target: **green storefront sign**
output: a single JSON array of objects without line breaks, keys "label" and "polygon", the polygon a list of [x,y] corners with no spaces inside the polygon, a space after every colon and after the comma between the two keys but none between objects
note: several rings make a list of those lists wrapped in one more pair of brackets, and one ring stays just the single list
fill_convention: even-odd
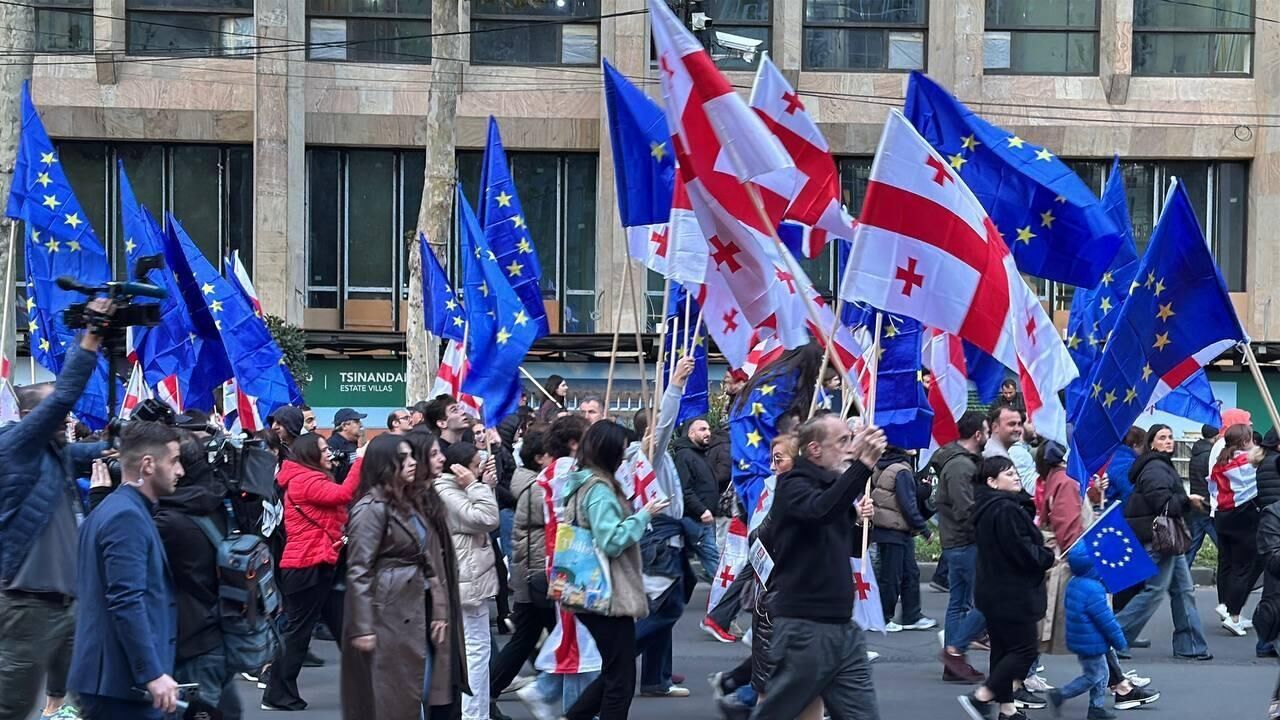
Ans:
[{"label": "green storefront sign", "polygon": [[311,359],[310,366],[313,378],[304,392],[307,404],[313,407],[362,407],[374,408],[403,406],[406,394],[405,371],[404,359]]}]

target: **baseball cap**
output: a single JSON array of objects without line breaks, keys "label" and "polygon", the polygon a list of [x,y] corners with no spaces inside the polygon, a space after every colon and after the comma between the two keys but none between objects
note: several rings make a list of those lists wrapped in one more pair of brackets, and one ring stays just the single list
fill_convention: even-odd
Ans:
[{"label": "baseball cap", "polygon": [[368,416],[351,408],[341,408],[335,414],[333,422],[333,427],[339,427],[344,423],[353,420],[362,420]]}]

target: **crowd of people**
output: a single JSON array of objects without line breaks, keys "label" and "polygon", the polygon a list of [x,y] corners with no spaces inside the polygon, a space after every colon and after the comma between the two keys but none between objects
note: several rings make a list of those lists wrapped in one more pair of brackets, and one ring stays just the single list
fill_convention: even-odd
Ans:
[{"label": "crowd of people", "polygon": [[[1280,612],[1280,437],[1257,435],[1246,412],[1230,411],[1194,445],[1187,478],[1178,470],[1170,427],[1135,428],[1085,495],[1068,473],[1065,447],[1036,437],[1011,386],[988,412],[968,411],[958,420],[960,438],[926,457],[891,445],[877,426],[810,409],[821,353],[805,347],[785,354],[751,379],[734,371],[723,382],[730,418],[740,417],[751,393],[780,374],[797,378],[794,396],[766,442],[773,475],[760,502],[748,508],[734,482],[730,430],[699,417],[676,423],[692,359],[680,359],[656,410],[618,422],[594,396],[570,403],[568,380],[554,375],[545,384],[549,397],[488,427],[447,395],[389,413],[384,431],[369,433],[364,413],[341,408],[324,435],[309,407],[280,407],[259,439],[274,453],[274,474],[267,492],[227,487],[206,448],[218,425],[194,410],[169,423],[131,420],[108,442],[68,437],[66,420],[94,367],[100,340],[87,333],[56,382],[18,389],[21,420],[0,430],[0,718],[29,718],[44,693],[43,718],[161,718],[195,702],[239,719],[246,680],[258,684],[262,710],[304,711],[313,638],[339,644],[342,713],[348,718],[504,719],[499,697],[513,694],[538,720],[626,719],[634,696],[689,697],[673,659],[673,632],[700,583],[714,582],[730,520],[749,523],[753,562],[739,569],[699,628],[719,643],[742,640],[737,616],[749,612],[750,646],[741,663],[710,678],[721,716],[773,720],[879,717],[869,649],[854,605],[870,601],[888,633],[936,630],[940,622],[923,614],[916,538],[938,536],[942,555],[932,584],[950,594],[939,636],[941,680],[972,686],[958,701],[973,720],[1014,720],[1087,694],[1090,720],[1157,702],[1161,694],[1123,662],[1152,642],[1141,634],[1167,596],[1174,626],[1171,652],[1188,660],[1212,660],[1189,570],[1207,535],[1218,546],[1217,589],[1222,630],[1241,638],[1254,629],[1245,604],[1261,578],[1267,587],[1255,614],[1258,656],[1274,656]],[[1116,502],[1158,571],[1128,591],[1109,595],[1079,539],[1095,517]],[[607,602],[570,611],[553,600],[549,572],[564,528],[586,530],[611,580]],[[1041,653],[1077,654],[1081,675],[1056,688],[1039,674]],[[880,595],[862,600],[852,574],[864,562],[873,563]],[[985,672],[974,665],[978,649],[990,653]]]}]

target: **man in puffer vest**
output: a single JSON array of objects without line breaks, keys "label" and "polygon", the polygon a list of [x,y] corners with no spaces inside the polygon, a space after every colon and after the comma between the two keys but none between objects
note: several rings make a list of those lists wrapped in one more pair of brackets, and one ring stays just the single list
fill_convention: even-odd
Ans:
[{"label": "man in puffer vest", "polygon": [[[919,510],[915,479],[910,459],[902,449],[889,446],[878,462],[871,495],[874,505],[874,519],[870,540],[875,543],[878,554],[876,576],[879,584],[880,598],[888,632],[899,632],[903,630],[928,630],[937,627],[937,621],[922,615],[919,582],[919,569],[914,550],[914,537],[928,533],[928,525]],[[902,602],[902,622],[893,622],[898,599]]]}]

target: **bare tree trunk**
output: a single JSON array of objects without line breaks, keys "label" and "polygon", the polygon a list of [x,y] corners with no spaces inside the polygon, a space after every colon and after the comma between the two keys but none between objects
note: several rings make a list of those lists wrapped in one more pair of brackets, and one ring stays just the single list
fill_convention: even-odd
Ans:
[{"label": "bare tree trunk", "polygon": [[[21,114],[20,95],[22,83],[32,77],[32,53],[34,49],[34,10],[29,6],[13,3],[0,5],[0,46],[10,51],[9,61],[0,65],[0,202],[7,202],[12,182],[22,121]],[[14,308],[15,294],[15,276],[22,270],[16,267],[12,273],[0,279],[0,315],[5,321],[0,330],[0,358],[16,358],[16,345]],[[0,221],[0,275],[14,264],[11,259],[16,251],[16,243],[24,241],[22,237],[11,229],[12,220],[3,217]]]},{"label": "bare tree trunk", "polygon": [[[428,107],[426,120],[424,189],[416,227],[426,234],[432,249],[447,268],[446,245],[450,237],[456,170],[456,111],[461,82],[459,0],[432,0],[432,76],[428,94]],[[407,354],[406,388],[409,402],[425,399],[436,374],[438,340],[423,329],[422,260],[416,236],[409,241],[409,283],[408,320],[406,324]]]}]

